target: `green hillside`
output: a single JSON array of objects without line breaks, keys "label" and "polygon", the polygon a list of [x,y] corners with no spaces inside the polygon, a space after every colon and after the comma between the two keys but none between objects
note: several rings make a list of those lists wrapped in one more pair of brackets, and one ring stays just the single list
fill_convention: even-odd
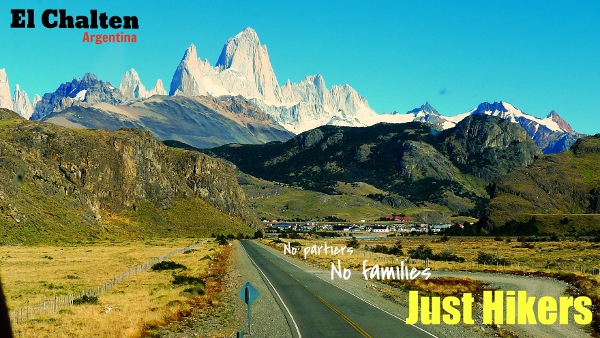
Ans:
[{"label": "green hillside", "polygon": [[585,234],[600,231],[600,182],[600,177],[597,172],[600,167],[600,134],[579,139],[570,150],[562,153],[541,156],[531,165],[526,168],[515,170],[495,180],[491,187],[491,194],[492,198],[482,221],[489,228],[501,226],[510,220],[525,221],[535,217],[546,231],[566,234],[571,233]]}]

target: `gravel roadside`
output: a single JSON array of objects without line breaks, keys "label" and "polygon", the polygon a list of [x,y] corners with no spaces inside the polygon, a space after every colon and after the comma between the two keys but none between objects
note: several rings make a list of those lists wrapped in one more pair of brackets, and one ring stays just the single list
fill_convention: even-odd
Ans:
[{"label": "gravel roadside", "polygon": [[[165,329],[155,334],[160,337],[177,338],[204,337],[236,337],[238,331],[243,331],[245,337],[284,338],[292,337],[289,326],[279,306],[255,267],[238,241],[233,241],[231,257],[231,269],[226,279],[227,287],[226,294],[223,300],[224,304],[219,308],[219,312],[202,317],[189,319],[182,322],[174,329]],[[246,282],[250,282],[260,293],[258,297],[251,305],[251,315],[252,333],[248,335],[247,306],[238,296],[238,292]]]}]

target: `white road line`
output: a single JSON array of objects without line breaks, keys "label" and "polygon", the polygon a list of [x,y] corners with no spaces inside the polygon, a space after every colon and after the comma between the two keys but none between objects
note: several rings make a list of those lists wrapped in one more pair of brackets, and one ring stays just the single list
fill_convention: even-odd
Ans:
[{"label": "white road line", "polygon": [[[405,320],[391,313],[372,303],[356,295],[349,291],[344,289],[339,286],[334,284],[327,280],[313,273],[312,274],[316,277],[341,290],[372,306],[389,315],[400,320],[405,323],[407,322]],[[438,338],[438,337],[431,333],[413,324],[406,324],[412,326],[421,331],[433,337]],[[307,271],[304,268],[298,265],[293,262],[286,259],[287,262],[297,267],[303,271]]]},{"label": "white road line", "polygon": [[285,309],[289,315],[289,316],[292,321],[297,333],[299,338],[301,338],[302,337],[298,327],[289,309],[277,291],[268,278],[264,273],[258,266],[250,256],[245,249],[243,245],[242,246],[240,242],[240,245],[252,263],[261,274],[271,287],[285,308]]}]

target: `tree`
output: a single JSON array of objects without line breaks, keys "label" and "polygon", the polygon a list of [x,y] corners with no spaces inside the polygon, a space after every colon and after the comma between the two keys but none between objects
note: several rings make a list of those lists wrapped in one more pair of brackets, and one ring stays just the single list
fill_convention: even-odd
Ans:
[{"label": "tree", "polygon": [[262,231],[261,230],[257,230],[254,234],[253,238],[255,239],[264,238],[264,235]]},{"label": "tree", "polygon": [[432,257],[433,255],[432,249],[423,244],[418,247],[414,249],[410,249],[408,252],[409,256],[414,259],[428,259]]},{"label": "tree", "polygon": [[360,245],[357,239],[353,236],[352,235],[351,240],[348,241],[346,245],[348,247],[355,248],[359,248]]}]

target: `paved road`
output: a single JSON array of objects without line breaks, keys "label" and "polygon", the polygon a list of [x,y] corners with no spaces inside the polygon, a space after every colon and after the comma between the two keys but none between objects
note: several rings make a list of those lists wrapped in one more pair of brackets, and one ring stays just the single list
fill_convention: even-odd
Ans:
[{"label": "paved road", "polygon": [[283,303],[279,305],[291,316],[290,325],[295,336],[312,337],[428,337],[436,337],[416,327],[406,324],[400,318],[379,309],[293,265],[263,248],[259,244],[249,241],[241,241],[242,245],[259,270],[265,275]]}]

